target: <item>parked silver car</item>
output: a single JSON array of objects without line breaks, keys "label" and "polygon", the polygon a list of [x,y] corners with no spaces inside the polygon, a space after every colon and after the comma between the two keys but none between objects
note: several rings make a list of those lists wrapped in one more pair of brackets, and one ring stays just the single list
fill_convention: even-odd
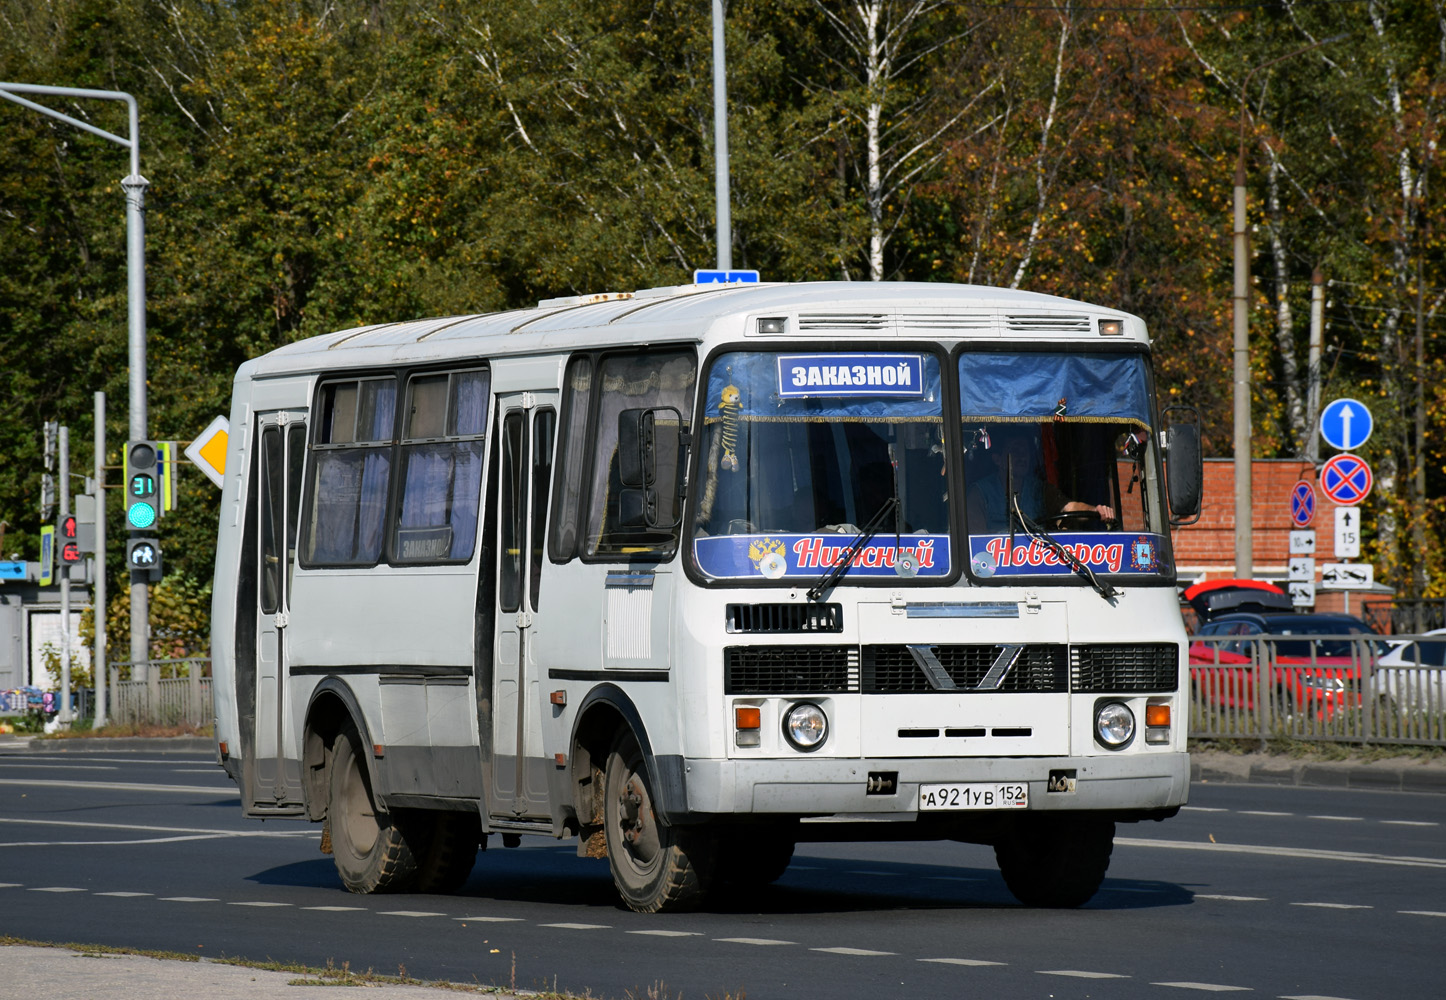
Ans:
[{"label": "parked silver car", "polygon": [[1446,714],[1446,629],[1437,629],[1425,633],[1418,638],[1392,640],[1388,651],[1375,663],[1374,690],[1386,696],[1389,704],[1402,711],[1418,711],[1433,715]]}]

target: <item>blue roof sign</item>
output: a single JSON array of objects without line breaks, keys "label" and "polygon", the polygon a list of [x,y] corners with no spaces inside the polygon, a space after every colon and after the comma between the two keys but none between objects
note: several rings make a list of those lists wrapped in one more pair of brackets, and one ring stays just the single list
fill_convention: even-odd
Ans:
[{"label": "blue roof sign", "polygon": [[25,581],[27,578],[26,563],[22,561],[0,561],[0,580]]},{"label": "blue roof sign", "polygon": [[694,270],[694,284],[719,283],[757,283],[761,280],[758,270]]}]

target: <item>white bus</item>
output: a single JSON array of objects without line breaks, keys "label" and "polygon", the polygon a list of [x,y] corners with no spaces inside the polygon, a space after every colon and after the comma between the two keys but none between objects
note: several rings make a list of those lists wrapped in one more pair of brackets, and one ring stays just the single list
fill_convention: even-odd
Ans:
[{"label": "white bus", "polygon": [[240,786],[245,814],[319,821],[343,883],[354,892],[455,890],[492,834],[514,847],[523,833],[576,839],[580,856],[605,857],[625,904],[645,913],[700,905],[715,888],[761,885],[782,875],[798,841],[947,839],[991,845],[1010,890],[1027,905],[1077,906],[1091,897],[1106,874],[1116,824],[1173,816],[1188,797],[1186,648],[1171,556],[1170,523],[1199,513],[1199,428],[1188,419],[1161,424],[1143,321],[1120,311],[1039,294],[947,284],[769,283],[687,286],[543,301],[535,309],[370,326],[304,340],[242,365],[235,379],[214,585],[213,667],[219,762]]}]

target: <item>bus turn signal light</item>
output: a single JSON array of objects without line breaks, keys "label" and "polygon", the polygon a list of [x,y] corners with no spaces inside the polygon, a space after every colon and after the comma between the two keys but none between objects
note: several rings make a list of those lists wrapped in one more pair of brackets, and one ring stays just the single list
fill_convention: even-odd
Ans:
[{"label": "bus turn signal light", "polygon": [[1170,726],[1171,712],[1169,705],[1148,705],[1146,709],[1146,726],[1152,728]]},{"label": "bus turn signal light", "polygon": [[759,747],[761,743],[761,710],[757,707],[746,707],[740,706],[735,708],[735,723],[736,727],[735,744],[739,747]]}]

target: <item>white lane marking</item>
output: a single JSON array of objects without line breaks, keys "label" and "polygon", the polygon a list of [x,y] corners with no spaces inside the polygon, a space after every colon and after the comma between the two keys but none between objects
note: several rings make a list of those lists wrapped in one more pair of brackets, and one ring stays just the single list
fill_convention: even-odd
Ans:
[{"label": "white lane marking", "polygon": [[1385,825],[1398,825],[1412,827],[1438,827],[1440,823],[1429,821],[1387,820],[1380,821]]},{"label": "white lane marking", "polygon": [[578,930],[609,929],[611,925],[604,925],[587,923],[567,922],[541,924],[540,927],[561,929]]},{"label": "white lane marking", "polygon": [[1000,966],[1008,965],[1006,963],[991,961],[944,957],[942,958],[927,958],[917,959],[921,962],[944,964],[973,967]]},{"label": "white lane marking", "polygon": [[234,901],[227,904],[235,906],[267,908],[274,907],[288,907],[292,905],[284,902],[262,901]]},{"label": "white lane marking", "polygon": [[1182,807],[1182,811],[1187,811],[1211,813],[1224,812],[1228,812],[1230,809],[1223,807],[1204,807],[1187,805]]},{"label": "white lane marking", "polygon": [[283,838],[301,836],[320,837],[319,833],[309,829],[301,829],[285,831],[263,830],[222,830],[210,828],[173,827],[129,824],[20,818],[0,818],[0,823],[92,829],[127,830],[146,832],[203,834],[217,836]]},{"label": "white lane marking", "polygon": [[1348,1000],[1345,998],[1332,996],[1314,995],[1295,995],[1293,996],[1283,996],[1278,1000]]},{"label": "white lane marking", "polygon": [[173,768],[171,773],[182,774],[202,774],[215,775],[217,768],[195,769],[185,769]]},{"label": "white lane marking", "polygon": [[1253,988],[1220,984],[1182,981],[1178,982],[1155,982],[1151,985],[1216,992],[1241,991],[1253,991]]},{"label": "white lane marking", "polygon": [[1245,896],[1221,894],[1210,894],[1196,893],[1194,898],[1199,899],[1210,899],[1226,901],[1266,901],[1266,898],[1262,897]]},{"label": "white lane marking", "polygon": [[1397,911],[1398,913],[1408,915],[1417,915],[1435,917],[1441,917],[1446,918],[1446,912],[1438,911],[1424,911],[1412,910],[1410,911]]},{"label": "white lane marking", "polygon": [[[7,761],[3,766],[6,771],[14,769],[37,769],[56,770],[58,766],[49,764],[35,763],[15,763]],[[120,770],[116,767],[103,765],[77,765],[68,767],[67,770],[90,770],[111,771]]]},{"label": "white lane marking", "polygon": [[[47,755],[36,753],[27,753],[24,758],[29,761],[50,761],[76,765],[80,760],[102,763],[162,765],[173,765],[189,763],[204,763],[215,758],[208,756],[191,758],[180,756],[167,760],[133,759],[121,757],[113,758],[84,756],[86,757]],[[213,770],[219,774],[222,770],[219,765],[215,765]]]},{"label": "white lane marking", "polygon": [[27,890],[37,892],[62,893],[83,892],[88,891],[82,888],[72,887],[36,887]]},{"label": "white lane marking", "polygon": [[146,838],[122,840],[62,841],[0,842],[0,847],[49,847],[72,846],[120,846],[150,844],[160,844],[204,840],[225,839],[223,834],[212,834],[208,835],[196,835],[155,838]]},{"label": "white lane marking", "polygon": [[378,915],[387,915],[414,918],[420,918],[442,916],[447,915],[441,912],[421,911],[400,910],[398,911],[380,911]]},{"label": "white lane marking", "polygon": [[701,932],[692,932],[672,930],[659,929],[651,930],[637,930],[625,932],[630,934],[666,937],[674,937],[701,936]]},{"label": "white lane marking", "polygon": [[1078,970],[1036,970],[1038,974],[1088,979],[1116,979],[1131,978],[1127,975]]},{"label": "white lane marking", "polygon": [[15,883],[0,883],[0,888],[23,887],[23,884]]},{"label": "white lane marking", "polygon": [[1348,909],[1372,909],[1373,906],[1361,904],[1353,904],[1326,902],[1293,902],[1288,905],[1296,906],[1347,910]]},{"label": "white lane marking", "polygon": [[880,951],[847,947],[820,947],[808,949],[812,951],[841,955],[865,957],[879,957],[896,955],[897,953],[886,951]]},{"label": "white lane marking", "polygon": [[1446,858],[1433,858],[1398,856],[1304,848],[1291,848],[1248,845],[1240,845],[1144,838],[1124,838],[1116,837],[1115,846],[1149,847],[1216,852],[1253,854],[1277,857],[1288,857],[1310,860],[1330,860],[1429,868],[1446,869]]},{"label": "white lane marking", "polygon": [[128,898],[146,897],[154,895],[152,893],[144,892],[117,891],[111,892],[98,892],[93,895],[105,897]]},{"label": "white lane marking", "polygon": [[[521,922],[523,918],[498,916],[463,916],[452,919],[465,922],[485,922],[490,923],[513,922]],[[345,908],[334,908],[337,909],[347,909]]]},{"label": "white lane marking", "polygon": [[1363,821],[1363,817],[1353,816],[1323,815],[1311,815],[1306,818],[1312,819],[1332,821],[1350,822]]},{"label": "white lane marking", "polygon": [[714,939],[715,941],[725,943],[735,943],[760,946],[791,945],[797,944],[796,942],[772,939],[768,939],[745,937],[738,937],[736,938],[724,938]]},{"label": "white lane marking", "polygon": [[179,896],[175,897],[160,897],[158,901],[169,901],[193,903],[208,902],[215,902],[220,900],[213,898],[184,896]]},{"label": "white lane marking", "polygon": [[329,906],[321,906],[303,907],[304,910],[328,912],[356,912],[363,911],[365,907],[353,906],[327,905]]},{"label": "white lane marking", "polygon": [[1295,815],[1289,812],[1258,810],[1243,810],[1238,813],[1241,815],[1247,815],[1273,817],[1287,817]]},{"label": "white lane marking", "polygon": [[236,787],[171,785],[126,782],[70,781],[35,779],[20,779],[0,778],[0,785],[60,788],[83,790],[96,790],[219,795],[229,797],[240,797]]}]

